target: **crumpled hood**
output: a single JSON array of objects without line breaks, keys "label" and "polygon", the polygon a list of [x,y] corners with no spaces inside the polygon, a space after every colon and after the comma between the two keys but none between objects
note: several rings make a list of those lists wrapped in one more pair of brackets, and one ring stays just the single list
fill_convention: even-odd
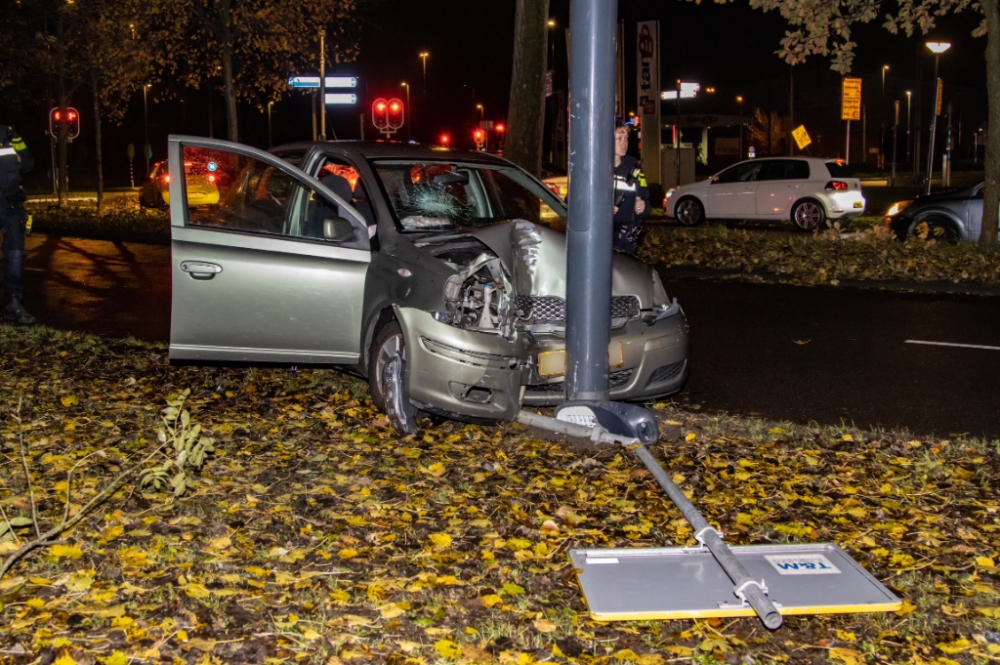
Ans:
[{"label": "crumpled hood", "polygon": [[[515,293],[525,296],[555,296],[566,299],[566,269],[567,257],[566,234],[525,220],[516,220],[473,230],[467,232],[485,244],[498,256],[510,272]],[[642,308],[652,308],[652,283],[651,268],[634,258],[615,252],[613,259],[612,296],[631,295],[638,297]]]}]

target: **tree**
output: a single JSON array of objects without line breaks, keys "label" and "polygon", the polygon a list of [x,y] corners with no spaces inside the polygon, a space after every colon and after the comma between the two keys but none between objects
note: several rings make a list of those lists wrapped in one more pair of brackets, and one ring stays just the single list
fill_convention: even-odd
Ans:
[{"label": "tree", "polygon": [[164,74],[178,78],[186,86],[197,89],[204,85],[217,85],[221,76],[228,123],[228,140],[239,141],[237,99],[251,100],[262,109],[268,100],[277,100],[286,89],[288,76],[306,69],[315,69],[319,61],[319,29],[326,28],[327,59],[332,62],[351,61],[357,56],[357,38],[354,28],[355,0],[153,0],[147,4],[155,8],[155,41],[163,45],[161,64]]},{"label": "tree", "polygon": [[754,120],[748,127],[748,135],[750,143],[756,147],[760,155],[782,155],[788,153],[787,141],[789,137],[788,128],[788,117],[771,110],[769,114],[758,108],[754,109]]},{"label": "tree", "polygon": [[[1000,222],[1000,6],[996,0],[898,0],[894,10],[884,15],[884,25],[891,34],[904,33],[910,37],[919,29],[924,35],[933,30],[939,17],[970,10],[983,14],[983,21],[974,32],[974,36],[987,35],[986,59],[989,127],[986,144],[984,214],[980,243],[988,245],[997,245]],[[831,68],[843,74],[850,71],[853,59],[852,26],[858,23],[868,23],[877,18],[883,9],[882,0],[749,0],[750,6],[765,11],[777,10],[792,28],[782,40],[778,55],[791,65],[802,63],[810,55],[831,56]],[[715,0],[722,5],[735,0]]]},{"label": "tree", "polygon": [[544,123],[544,85],[547,36],[548,0],[517,0],[515,15],[515,34],[512,77],[505,148],[505,157],[535,175],[540,174]]}]

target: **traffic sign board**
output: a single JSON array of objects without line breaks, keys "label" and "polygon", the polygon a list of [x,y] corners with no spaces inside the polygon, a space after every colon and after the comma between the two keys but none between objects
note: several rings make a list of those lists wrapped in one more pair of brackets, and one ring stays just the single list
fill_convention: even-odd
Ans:
[{"label": "traffic sign board", "polygon": [[811,144],[811,140],[804,125],[800,125],[791,132],[798,148],[801,150]]},{"label": "traffic sign board", "polygon": [[844,78],[842,81],[842,120],[861,120],[861,97],[862,79],[858,78]]},{"label": "traffic sign board", "polygon": [[[327,88],[356,88],[358,84],[357,78],[349,76],[326,76],[325,83]],[[291,77],[289,80],[289,85],[294,88],[320,88],[320,78],[317,76],[304,76],[302,77]]]},{"label": "traffic sign board", "polygon": [[357,103],[357,95],[348,93],[327,93],[325,96],[325,103],[329,105],[349,105]]}]

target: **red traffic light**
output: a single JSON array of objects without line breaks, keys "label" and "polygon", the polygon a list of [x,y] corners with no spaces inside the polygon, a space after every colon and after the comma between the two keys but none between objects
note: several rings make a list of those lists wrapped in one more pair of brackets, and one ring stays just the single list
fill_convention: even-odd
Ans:
[{"label": "red traffic light", "polygon": [[51,136],[56,136],[60,130],[60,127],[64,122],[66,126],[66,136],[70,139],[74,139],[78,137],[80,133],[80,119],[78,111],[72,107],[65,109],[65,113],[57,107],[50,110],[49,119],[49,132]]},{"label": "red traffic light", "polygon": [[400,129],[403,126],[405,118],[404,110],[404,106],[401,100],[394,98],[388,101],[388,110],[387,119],[389,128],[396,130]]},{"label": "red traffic light", "polygon": [[75,111],[71,110],[69,110],[67,114],[67,119],[69,122],[73,122],[77,119],[77,115]]},{"label": "red traffic light", "polygon": [[374,101],[372,105],[372,121],[375,127],[380,130],[387,129],[389,124],[388,119],[388,103],[385,99],[379,98]]},{"label": "red traffic light", "polygon": [[502,124],[496,124],[495,127],[495,131],[499,133],[503,133],[505,130],[505,126]]},{"label": "red traffic light", "polygon": [[474,137],[476,141],[481,141],[483,138],[483,132],[484,131],[476,129],[474,133]]},{"label": "red traffic light", "polygon": [[442,134],[440,138],[440,143],[445,146],[447,146],[450,142],[450,136],[447,134]]}]

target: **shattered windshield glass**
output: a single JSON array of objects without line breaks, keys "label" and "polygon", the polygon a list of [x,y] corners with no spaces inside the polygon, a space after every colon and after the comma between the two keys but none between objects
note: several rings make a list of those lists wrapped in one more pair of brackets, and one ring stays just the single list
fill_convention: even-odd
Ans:
[{"label": "shattered windshield glass", "polygon": [[552,194],[519,170],[508,167],[433,161],[394,161],[375,162],[374,167],[401,228],[406,231],[479,227],[520,219],[547,225],[560,230],[565,230],[565,208]]}]

